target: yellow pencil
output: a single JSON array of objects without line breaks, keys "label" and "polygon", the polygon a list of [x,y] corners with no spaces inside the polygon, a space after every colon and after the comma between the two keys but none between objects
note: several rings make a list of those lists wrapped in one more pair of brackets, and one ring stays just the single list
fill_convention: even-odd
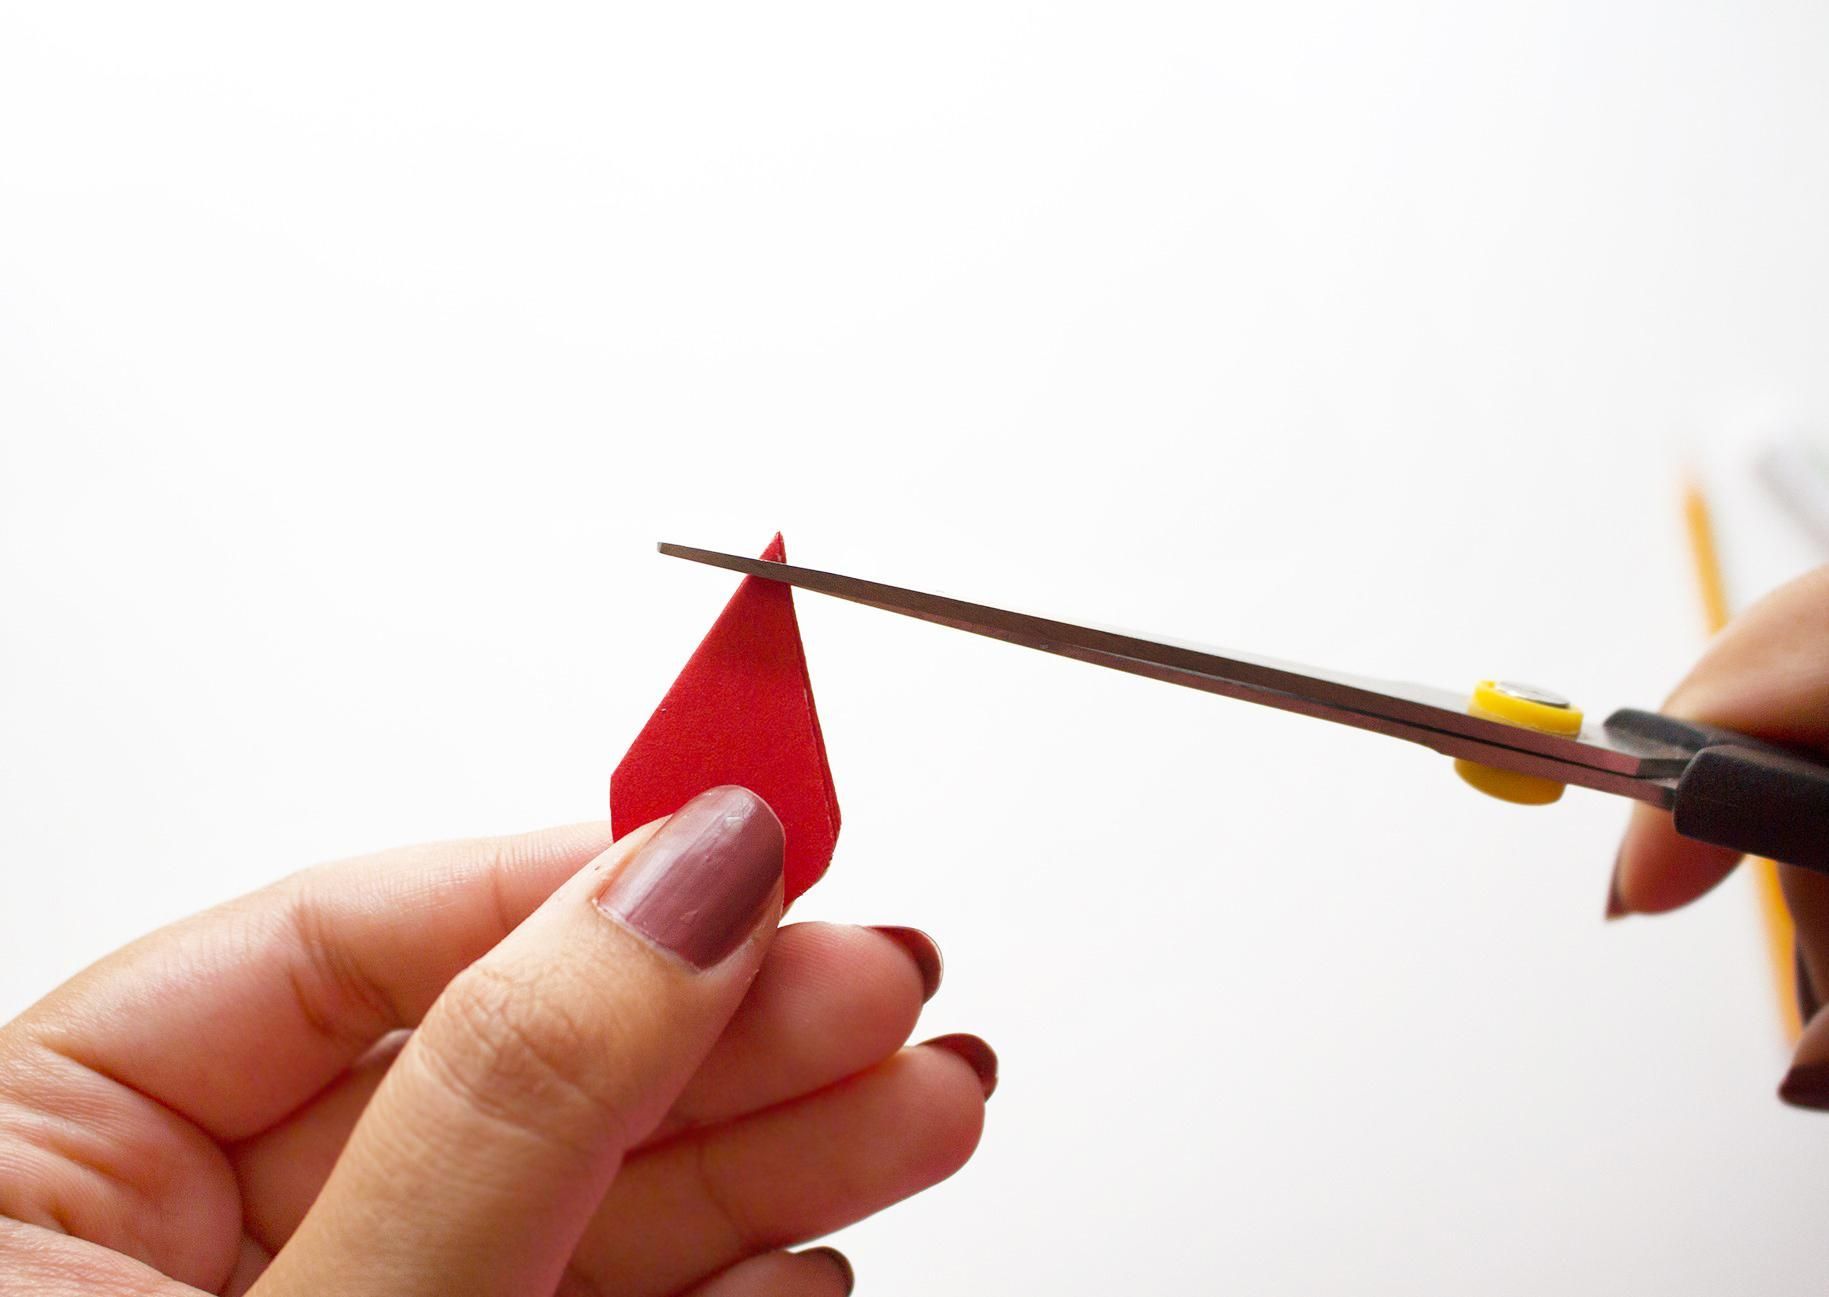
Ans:
[{"label": "yellow pencil", "polygon": [[[1775,864],[1762,858],[1745,862],[1753,877],[1783,1029],[1789,1041],[1795,1042],[1801,1031],[1801,1009],[1797,999],[1794,945],[1794,924],[1783,897]],[[1709,634],[1717,632],[1728,622],[1729,610],[1708,502],[1699,482],[1691,477],[1684,489],[1684,512],[1693,565]]]}]

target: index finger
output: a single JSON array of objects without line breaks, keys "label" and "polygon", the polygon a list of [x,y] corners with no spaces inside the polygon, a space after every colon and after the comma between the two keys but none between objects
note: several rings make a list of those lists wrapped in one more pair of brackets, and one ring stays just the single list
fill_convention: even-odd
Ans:
[{"label": "index finger", "polygon": [[30,1008],[6,1030],[14,1040],[52,1051],[178,1112],[219,1140],[240,1140],[267,1127],[323,1088],[386,1032],[416,1024],[448,981],[498,943],[560,885],[611,845],[608,824],[584,823],[517,836],[416,846],[321,866],[147,936],[93,966]]}]

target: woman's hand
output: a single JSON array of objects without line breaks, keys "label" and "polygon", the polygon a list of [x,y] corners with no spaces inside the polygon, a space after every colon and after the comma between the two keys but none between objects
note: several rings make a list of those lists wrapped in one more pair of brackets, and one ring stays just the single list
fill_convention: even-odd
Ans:
[{"label": "woman's hand", "polygon": [[668,820],[611,844],[605,825],[405,850],[318,868],[147,937],[78,976],[0,1031],[0,1294],[23,1297],[208,1293],[630,1297],[690,1292],[705,1297],[838,1296],[851,1286],[845,1260],[827,1249],[783,1252],[944,1179],[972,1153],[996,1059],[973,1036],[902,1048],[939,976],[938,950],[920,933],[812,924],[778,930],[782,832],[765,804],[740,788],[706,792]]},{"label": "woman's hand", "polygon": [[[1786,744],[1829,750],[1829,567],[1788,584],[1753,607],[1724,630],[1661,710],[1672,716],[1734,728],[1748,734]],[[1619,855],[1607,909],[1608,916],[1669,911],[1690,902],[1714,887],[1738,862],[1734,853],[1677,836],[1665,812],[1637,805]],[[1779,872],[1786,900],[1796,924],[1799,995],[1806,1026],[1779,1094],[1794,1105],[1829,1110],[1829,1015],[1818,1011],[1829,986],[1829,875],[1781,865]]]}]

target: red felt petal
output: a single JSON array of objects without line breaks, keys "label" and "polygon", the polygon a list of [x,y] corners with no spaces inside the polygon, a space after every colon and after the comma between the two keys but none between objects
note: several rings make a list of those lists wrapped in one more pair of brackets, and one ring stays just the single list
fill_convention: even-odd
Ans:
[{"label": "red felt petal", "polygon": [[[746,577],[615,770],[610,783],[612,830],[617,837],[675,810],[704,789],[726,784],[743,785],[762,797],[780,818],[786,834],[785,895],[790,902],[818,880],[830,862],[840,825],[840,814],[816,712],[790,588],[782,583]],[[779,533],[760,556],[766,560],[786,561]]]}]

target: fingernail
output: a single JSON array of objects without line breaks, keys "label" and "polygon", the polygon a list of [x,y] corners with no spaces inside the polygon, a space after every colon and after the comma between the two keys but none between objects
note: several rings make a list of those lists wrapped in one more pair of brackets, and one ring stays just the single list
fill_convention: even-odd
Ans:
[{"label": "fingernail", "polygon": [[1804,958],[1801,945],[1794,942],[1794,984],[1800,1020],[1806,1024],[1815,1017],[1822,1006],[1815,992],[1814,982]]},{"label": "fingernail", "polygon": [[1621,897],[1619,881],[1621,860],[1623,856],[1623,848],[1616,855],[1610,880],[1605,916],[1606,921],[1612,921],[1624,917],[1629,913]]},{"label": "fingernail", "polygon": [[902,947],[910,956],[918,969],[923,985],[923,1002],[930,1001],[940,987],[943,973],[943,959],[937,943],[926,933],[914,928],[898,926],[875,926],[873,930],[887,937]]},{"label": "fingernail", "polygon": [[701,969],[710,968],[731,954],[753,930],[781,878],[784,843],[782,826],[765,802],[747,789],[725,785],[699,794],[674,814],[622,868],[596,900],[600,908],[642,936]]},{"label": "fingernail", "polygon": [[966,1061],[978,1076],[986,1100],[995,1092],[998,1079],[998,1060],[996,1054],[985,1041],[974,1035],[960,1033],[942,1036],[923,1042],[924,1047],[938,1048],[952,1053]]},{"label": "fingernail", "polygon": [[855,1289],[855,1272],[847,1257],[835,1248],[823,1246],[803,1250],[799,1255],[808,1256],[819,1256],[830,1262],[841,1274],[844,1285],[843,1292],[848,1296]]},{"label": "fingernail", "polygon": [[1786,1103],[1797,1107],[1815,1110],[1829,1110],[1829,1064],[1811,1063],[1794,1065],[1781,1082],[1778,1091],[1779,1097]]}]

